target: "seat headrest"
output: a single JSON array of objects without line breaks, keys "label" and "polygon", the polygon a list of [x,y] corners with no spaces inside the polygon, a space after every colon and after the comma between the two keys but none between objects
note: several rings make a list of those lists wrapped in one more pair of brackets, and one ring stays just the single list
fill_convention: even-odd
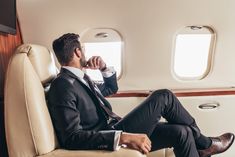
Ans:
[{"label": "seat headrest", "polygon": [[56,66],[55,65],[54,57],[53,56],[49,49],[46,48],[42,46],[33,44],[23,44],[16,49],[16,53],[26,53],[26,55],[27,55],[39,78],[43,85],[47,84],[48,83],[54,78],[55,78],[58,72],[58,70]]}]

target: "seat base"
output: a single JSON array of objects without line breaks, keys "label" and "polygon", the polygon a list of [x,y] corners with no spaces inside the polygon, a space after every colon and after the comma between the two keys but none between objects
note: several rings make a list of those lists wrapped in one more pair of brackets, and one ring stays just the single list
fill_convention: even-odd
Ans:
[{"label": "seat base", "polygon": [[88,150],[90,151],[84,150],[71,150],[57,149],[47,154],[39,156],[40,157],[146,157],[146,155],[144,155],[138,151],[129,149],[121,148],[120,150],[116,151],[112,151],[94,150]]}]

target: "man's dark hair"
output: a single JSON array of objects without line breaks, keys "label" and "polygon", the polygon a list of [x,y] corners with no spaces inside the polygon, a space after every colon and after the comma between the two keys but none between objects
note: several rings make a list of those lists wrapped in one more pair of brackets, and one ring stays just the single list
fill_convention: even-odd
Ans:
[{"label": "man's dark hair", "polygon": [[57,58],[61,65],[67,65],[72,59],[74,54],[74,50],[77,48],[79,48],[81,51],[81,45],[79,41],[79,35],[77,34],[72,33],[68,33],[63,35],[57,39],[53,41],[53,49]]}]

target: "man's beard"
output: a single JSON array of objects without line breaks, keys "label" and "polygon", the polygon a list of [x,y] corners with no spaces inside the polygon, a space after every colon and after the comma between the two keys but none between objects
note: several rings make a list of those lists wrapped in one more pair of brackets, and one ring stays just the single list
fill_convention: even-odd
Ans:
[{"label": "man's beard", "polygon": [[80,64],[83,68],[87,66],[87,62],[85,58],[84,54],[82,54],[82,57],[80,61]]}]

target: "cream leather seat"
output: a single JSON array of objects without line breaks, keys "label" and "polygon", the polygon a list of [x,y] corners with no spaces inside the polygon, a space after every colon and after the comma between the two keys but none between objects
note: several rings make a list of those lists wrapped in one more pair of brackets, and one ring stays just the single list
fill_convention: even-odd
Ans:
[{"label": "cream leather seat", "polygon": [[50,157],[119,157],[142,157],[146,156],[137,151],[128,149],[122,149],[118,151],[111,152],[107,151],[72,151],[60,149],[58,144],[46,103],[44,91],[44,87],[56,76],[57,72],[52,56],[49,50],[44,47],[36,45],[25,44],[17,48],[16,53],[12,58],[9,64],[6,77],[5,90],[5,123],[7,143],[9,155],[11,157],[33,157],[37,156]]}]

